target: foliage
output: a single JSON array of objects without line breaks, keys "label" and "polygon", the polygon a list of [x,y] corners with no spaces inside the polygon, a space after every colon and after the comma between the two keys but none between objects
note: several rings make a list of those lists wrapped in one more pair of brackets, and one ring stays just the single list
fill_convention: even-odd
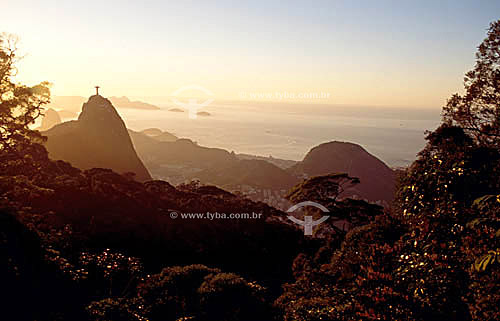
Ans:
[{"label": "foliage", "polygon": [[[340,248],[334,251],[327,263],[319,264],[302,256],[298,257],[293,266],[303,266],[302,271],[295,271],[296,279],[295,283],[285,285],[283,294],[276,302],[276,306],[282,311],[284,320],[343,320],[366,319],[380,320],[407,319],[411,316],[411,304],[404,290],[396,288],[393,281],[392,271],[397,260],[398,242],[399,238],[406,230],[395,221],[386,216],[379,216],[375,221],[367,225],[355,228],[347,234]],[[297,260],[303,261],[301,265]]]},{"label": "foliage", "polygon": [[[286,214],[260,203],[256,203],[211,186],[202,186],[194,182],[175,187],[163,181],[140,183],[106,169],[79,170],[64,162],[50,160],[45,149],[36,143],[36,133],[28,129],[48,95],[43,86],[39,91],[11,83],[15,55],[2,37],[0,55],[1,89],[0,102],[1,149],[0,154],[0,280],[10,296],[1,302],[6,319],[36,320],[233,320],[500,320],[500,176],[498,72],[500,22],[495,22],[480,48],[475,69],[466,76],[466,96],[453,96],[445,107],[443,125],[427,135],[427,144],[413,165],[401,174],[396,207],[392,212],[360,200],[341,199],[342,192],[358,183],[358,179],[341,174],[314,177],[293,188],[287,197],[294,202],[315,201],[327,207],[335,221],[344,220],[350,223],[345,230],[332,226],[319,238],[304,238],[295,226],[287,225]],[[261,220],[238,221],[176,220],[167,215],[172,211],[193,213],[214,212],[255,212],[264,214]]]},{"label": "foliage", "polygon": [[[365,201],[348,198],[341,199],[344,192],[360,183],[359,178],[351,177],[345,173],[317,176],[307,179],[293,187],[286,196],[287,199],[294,203],[306,201],[313,201],[326,207],[329,212],[330,219],[316,228],[315,236],[327,237],[331,233],[343,234],[346,230],[369,223],[376,216],[382,214],[383,208],[377,205],[371,204]],[[318,209],[310,207],[306,209],[305,214],[320,217],[325,214]]]},{"label": "foliage", "polygon": [[50,94],[47,81],[32,87],[14,83],[12,78],[17,72],[15,65],[19,58],[17,53],[16,40],[14,36],[4,34],[0,34],[0,152],[18,150],[22,149],[25,145],[29,145],[34,140],[41,140],[42,136],[36,131],[31,130],[29,127],[41,115],[43,106],[49,102],[50,98]]},{"label": "foliage", "polygon": [[93,320],[152,320],[250,320],[267,320],[271,318],[269,309],[264,300],[264,288],[253,282],[249,282],[236,274],[228,273],[201,265],[189,265],[191,266],[164,268],[161,273],[147,277],[138,289],[137,295],[132,298],[105,299],[89,305],[88,310]]},{"label": "foliage", "polygon": [[[146,279],[142,271],[154,271],[170,265],[200,262],[243,274],[268,286],[273,296],[279,289],[281,280],[291,278],[291,271],[287,271],[301,247],[302,234],[294,228],[278,223],[284,214],[263,204],[242,199],[214,187],[203,186],[189,191],[181,191],[165,182],[155,181],[142,184],[105,169],[81,171],[64,162],[51,161],[42,146],[33,143],[22,158],[16,153],[9,154],[9,161],[0,165],[0,204],[12,209],[19,221],[41,239],[41,251],[46,268],[54,275],[46,280],[58,285],[47,288],[46,298],[59,306],[46,305],[53,310],[39,309],[41,315],[54,317],[54,313],[73,320],[85,319],[83,312],[88,305],[101,307],[95,318],[106,318],[118,311],[120,305],[130,305],[128,309],[141,316],[140,311],[132,310],[136,302],[119,300],[133,296],[142,278]],[[200,297],[196,310],[200,318],[218,302],[219,294],[214,296],[207,290],[222,282],[220,297],[230,292],[235,301],[227,309],[243,309],[243,304],[262,304],[252,300],[253,295],[259,296],[252,284],[230,275],[222,275],[207,283],[200,294],[196,292],[203,282],[194,288],[194,297]],[[215,221],[197,220],[185,221],[171,219],[168,214],[173,209],[182,212],[250,212],[263,213],[263,219],[251,220],[243,224],[237,220]],[[270,315],[265,303],[262,308],[250,310]],[[202,292],[205,303],[201,307]],[[61,293],[71,294],[60,298]],[[272,265],[261,265],[263,261]]]},{"label": "foliage", "polygon": [[326,205],[336,200],[346,189],[360,183],[359,178],[351,177],[347,174],[343,173],[341,174],[333,174],[313,177],[308,179],[292,188],[287,195],[286,198],[292,202],[297,203],[304,201],[313,201]]},{"label": "foliage", "polygon": [[443,114],[445,122],[456,124],[467,131],[480,143],[486,145],[500,147],[500,137],[500,20],[495,22],[491,23],[487,36],[478,48],[476,55],[476,63],[474,69],[466,73],[464,81],[465,91],[464,95],[455,94],[448,101],[443,110]]},{"label": "foliage", "polygon": [[500,194],[493,194],[478,198],[474,203],[475,215],[471,217],[466,226],[467,234],[465,237],[463,249],[464,254],[467,259],[465,264],[471,265],[469,271],[470,283],[468,296],[469,308],[473,319],[478,320],[498,320],[500,317],[500,312],[498,308],[500,305],[500,265],[498,261],[499,257],[500,239]]},{"label": "foliage", "polygon": [[410,320],[495,320],[499,318],[498,307],[500,298],[498,253],[499,207],[498,197],[500,177],[499,165],[500,155],[497,149],[480,145],[462,128],[445,123],[427,136],[428,143],[412,166],[401,176],[398,194],[398,209],[390,216],[386,213],[380,215],[366,225],[362,223],[347,233],[338,250],[331,246],[326,249],[334,252],[330,257],[324,250],[298,256],[293,265],[296,282],[284,286],[284,294],[275,302],[285,320],[350,320],[354,319],[383,320],[401,319]]},{"label": "foliage", "polygon": [[[395,282],[409,289],[414,299],[427,319],[437,319],[445,317],[452,319],[497,319],[498,289],[495,285],[498,281],[497,266],[490,275],[481,277],[477,273],[488,267],[494,257],[490,251],[495,251],[499,244],[493,240],[498,227],[498,209],[492,209],[491,201],[497,199],[486,195],[498,194],[500,177],[499,164],[500,157],[498,149],[483,146],[460,127],[445,124],[427,136],[429,143],[401,181],[398,197],[401,211],[398,216],[409,225],[409,233],[402,238],[402,250],[400,254],[399,266],[395,271]],[[477,309],[480,301],[481,308]],[[485,281],[480,283],[478,279]]]}]

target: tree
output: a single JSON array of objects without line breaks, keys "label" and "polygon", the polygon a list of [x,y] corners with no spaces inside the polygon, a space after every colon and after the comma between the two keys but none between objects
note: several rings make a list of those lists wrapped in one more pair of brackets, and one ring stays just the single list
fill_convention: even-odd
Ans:
[{"label": "tree", "polygon": [[179,266],[164,268],[160,273],[145,277],[144,281],[139,285],[135,296],[123,298],[108,298],[91,303],[87,309],[92,320],[100,321],[159,320],[197,320],[201,321],[216,320],[271,320],[269,303],[265,301],[265,289],[255,282],[251,282],[233,273],[225,273],[218,269],[207,267],[203,265],[189,265],[183,267]]},{"label": "tree", "polygon": [[416,320],[412,316],[413,305],[407,294],[406,289],[398,289],[393,282],[392,273],[398,258],[398,240],[405,231],[398,221],[386,216],[379,216],[369,224],[355,228],[348,232],[340,248],[334,250],[328,262],[318,262],[314,260],[308,260],[304,255],[297,257],[294,263],[296,282],[284,285],[283,293],[275,302],[275,306],[282,312],[281,318],[286,321],[339,320]]},{"label": "tree", "polygon": [[295,186],[290,190],[286,197],[289,200],[296,203],[304,201],[314,201],[327,206],[327,203],[335,202],[340,195],[347,189],[360,183],[359,179],[355,177],[351,177],[347,174],[342,173],[338,174],[333,174],[321,176],[317,176],[310,178]]},{"label": "tree", "polygon": [[[449,320],[485,319],[496,320],[500,292],[498,288],[498,266],[490,263],[498,244],[495,234],[499,226],[498,212],[491,211],[482,213],[474,204],[480,204],[485,195],[496,195],[486,197],[494,200],[499,192],[500,170],[499,164],[500,156],[498,149],[483,146],[462,128],[445,123],[427,136],[428,144],[419,154],[418,158],[402,178],[397,196],[401,220],[407,224],[408,232],[401,240],[399,259],[393,274],[395,284],[400,288],[406,288],[416,308],[415,312],[427,320],[437,320],[445,318]],[[487,267],[488,271],[472,271],[471,266],[474,262],[482,269]]]},{"label": "tree", "polygon": [[[360,183],[359,179],[344,173],[312,177],[293,187],[285,197],[293,203],[297,203],[305,201],[312,201],[321,204],[327,208],[331,217],[322,227],[328,227],[328,230],[334,230],[338,232],[369,223],[375,216],[382,214],[383,207],[361,200],[349,199],[351,198],[340,199],[345,191]],[[325,214],[316,208],[308,207],[305,211],[309,215],[320,217]],[[321,227],[316,232],[321,231]],[[320,232],[320,235],[325,234]]]},{"label": "tree", "polygon": [[480,144],[500,146],[500,19],[498,21],[491,23],[487,36],[477,49],[475,67],[465,75],[464,81],[465,95],[454,94],[448,101],[443,110],[443,120],[448,123],[457,125],[473,135]]},{"label": "tree", "polygon": [[43,139],[40,133],[29,128],[42,113],[43,106],[50,102],[50,92],[47,81],[31,87],[13,82],[13,77],[17,74],[17,70],[15,66],[19,59],[17,52],[17,40],[14,36],[5,34],[0,34],[0,151],[8,151],[21,150],[23,146],[31,144],[35,140]]}]

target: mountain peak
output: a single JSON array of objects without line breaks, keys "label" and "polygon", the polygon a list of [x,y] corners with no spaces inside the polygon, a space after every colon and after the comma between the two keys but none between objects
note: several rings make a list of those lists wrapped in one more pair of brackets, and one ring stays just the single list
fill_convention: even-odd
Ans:
[{"label": "mountain peak", "polygon": [[121,173],[130,172],[135,173],[138,180],[143,181],[151,179],[149,173],[136,153],[124,122],[111,102],[100,95],[92,95],[83,106],[77,122],[70,122],[61,124],[56,131],[47,131],[48,140],[46,146],[52,158],[65,160],[82,169],[88,169],[96,167],[109,168]]},{"label": "mountain peak", "polygon": [[90,96],[87,102],[83,104],[82,109],[82,115],[89,108],[94,108],[98,107],[105,108],[110,108],[114,109],[114,108],[110,100],[100,95],[92,95],[94,96]]},{"label": "mountain peak", "polygon": [[82,111],[79,116],[78,120],[85,123],[92,123],[94,126],[98,123],[102,123],[115,124],[118,126],[125,128],[125,124],[110,100],[105,98],[100,95],[94,95],[90,96],[87,102],[83,104]]},{"label": "mountain peak", "polygon": [[111,106],[113,108],[112,104],[110,100],[100,95],[91,95],[88,100],[82,107],[82,114],[85,110],[87,105],[88,106],[94,106],[107,107]]},{"label": "mountain peak", "polygon": [[302,161],[295,165],[290,170],[294,173],[300,175],[305,174],[310,177],[335,173],[346,173],[361,180],[361,183],[355,187],[350,193],[372,201],[380,201],[391,202],[394,196],[395,182],[395,173],[385,163],[367,151],[361,146],[357,144],[349,142],[332,141],[318,145],[310,150]]}]

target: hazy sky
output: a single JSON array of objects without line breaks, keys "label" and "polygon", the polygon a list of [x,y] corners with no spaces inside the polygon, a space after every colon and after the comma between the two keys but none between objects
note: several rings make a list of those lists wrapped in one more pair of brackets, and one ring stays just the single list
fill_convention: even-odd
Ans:
[{"label": "hazy sky", "polygon": [[473,66],[475,49],[485,36],[489,23],[500,18],[500,1],[438,1],[273,1],[269,0],[235,1],[51,1],[0,0],[2,4],[0,14],[0,30],[20,36],[22,52],[27,55],[20,66],[19,79],[30,84],[45,80],[52,82],[54,95],[91,95],[95,84],[99,84],[104,96],[155,97],[168,96],[182,86],[197,85],[208,89],[218,98],[237,99],[254,95],[330,93],[329,99],[315,99],[310,102],[347,104],[440,107],[451,93],[461,90],[464,72]]}]

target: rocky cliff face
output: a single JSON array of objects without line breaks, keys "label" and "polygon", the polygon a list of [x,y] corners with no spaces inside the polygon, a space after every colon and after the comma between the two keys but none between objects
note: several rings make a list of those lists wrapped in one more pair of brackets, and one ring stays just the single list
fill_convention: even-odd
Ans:
[{"label": "rocky cliff face", "polygon": [[358,177],[362,182],[342,196],[350,196],[355,195],[370,201],[384,201],[389,202],[393,200],[395,189],[395,172],[383,162],[369,153],[359,145],[351,143],[334,141],[322,144],[311,149],[305,157],[303,161],[289,169],[293,174],[298,175],[316,176],[334,173],[346,173],[354,177]]},{"label": "rocky cliff face", "polygon": [[89,98],[88,102],[84,103],[78,120],[63,123],[43,133],[48,137],[46,145],[49,155],[53,159],[63,159],[82,169],[87,169],[99,167],[112,169],[117,172],[123,173],[130,172],[135,174],[135,178],[140,181],[150,180],[151,176],[139,158],[133,146],[125,124],[109,100],[99,95],[94,95]]}]

